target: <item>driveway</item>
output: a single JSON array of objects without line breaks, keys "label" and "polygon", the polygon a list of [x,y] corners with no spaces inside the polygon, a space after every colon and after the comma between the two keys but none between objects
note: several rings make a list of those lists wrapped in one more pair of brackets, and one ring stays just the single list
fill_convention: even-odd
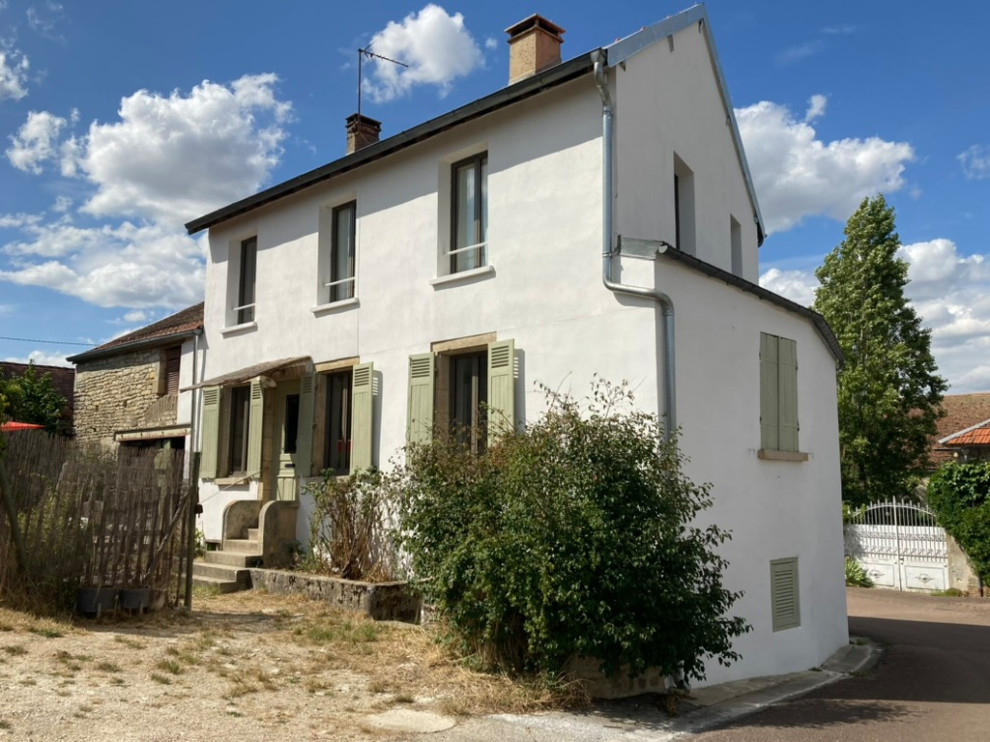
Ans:
[{"label": "driveway", "polygon": [[698,742],[852,741],[923,740],[927,742],[982,742],[990,737],[990,600],[941,598],[875,589],[849,589],[848,598],[850,634],[868,637],[885,647],[879,664],[862,676],[845,679],[819,689],[803,697],[744,718],[726,728],[696,736]]}]

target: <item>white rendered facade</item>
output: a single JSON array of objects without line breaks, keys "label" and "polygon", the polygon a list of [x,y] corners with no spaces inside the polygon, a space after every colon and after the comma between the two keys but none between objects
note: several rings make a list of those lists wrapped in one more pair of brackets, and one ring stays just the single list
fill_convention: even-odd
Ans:
[{"label": "white rendered facade", "polygon": [[[372,363],[370,463],[385,468],[406,442],[410,400],[410,361],[431,353],[438,368],[448,354],[513,340],[515,424],[540,416],[545,404],[536,382],[583,396],[595,376],[632,383],[639,406],[664,414],[664,325],[656,302],[610,291],[602,283],[603,206],[603,103],[589,67],[569,79],[419,138],[415,142],[315,181],[303,188],[199,221],[210,229],[205,311],[206,379],[216,379],[259,364],[285,359],[290,370],[282,382],[277,369],[261,393],[265,398],[257,476],[223,476],[222,465],[201,483],[202,527],[210,540],[220,540],[224,507],[233,500],[278,498],[273,480],[279,435],[273,406],[281,385],[304,375]],[[707,683],[815,667],[847,640],[843,571],[834,358],[825,329],[784,301],[769,301],[751,289],[758,276],[759,214],[739,150],[703,8],[689,11],[643,32],[666,32],[606,71],[614,111],[613,246],[620,236],[674,243],[715,270],[701,270],[688,259],[613,257],[613,281],[666,292],[675,307],[676,411],[691,479],[712,483],[715,506],[702,516],[734,533],[722,551],[730,563],[725,583],[745,594],[733,609],[754,627],[735,644],[744,659],[728,668],[710,666]],[[761,443],[761,333],[795,341],[800,455],[766,456]],[[452,165],[486,152],[487,224],[485,265],[450,275]],[[329,213],[350,201],[356,204],[353,298],[321,304]],[[799,622],[795,628],[773,631],[771,562],[796,558]],[[238,323],[235,315],[239,250],[251,238],[257,239],[254,320]],[[303,406],[299,439],[313,448],[312,461],[299,480],[320,470],[321,411]],[[296,533],[305,542],[311,503],[300,493]],[[220,437],[227,435],[221,406]]]}]

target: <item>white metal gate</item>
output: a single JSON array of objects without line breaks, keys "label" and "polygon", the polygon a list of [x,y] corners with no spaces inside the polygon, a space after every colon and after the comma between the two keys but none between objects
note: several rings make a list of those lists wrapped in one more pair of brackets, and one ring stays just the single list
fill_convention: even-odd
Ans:
[{"label": "white metal gate", "polygon": [[888,501],[874,503],[857,513],[845,527],[845,554],[859,562],[876,586],[901,590],[945,590],[948,586],[948,553],[946,533],[937,523],[935,516],[930,510],[908,501],[892,499]]}]

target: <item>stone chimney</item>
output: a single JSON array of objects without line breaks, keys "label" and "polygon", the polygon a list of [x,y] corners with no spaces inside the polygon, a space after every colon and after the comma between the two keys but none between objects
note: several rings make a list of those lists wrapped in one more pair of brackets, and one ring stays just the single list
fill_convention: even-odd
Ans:
[{"label": "stone chimney", "polygon": [[347,154],[353,153],[357,150],[378,142],[381,129],[381,122],[356,113],[346,118],[347,144]]},{"label": "stone chimney", "polygon": [[560,47],[563,42],[562,35],[565,30],[539,15],[535,14],[506,29],[510,50],[509,85],[560,63],[561,59]]}]

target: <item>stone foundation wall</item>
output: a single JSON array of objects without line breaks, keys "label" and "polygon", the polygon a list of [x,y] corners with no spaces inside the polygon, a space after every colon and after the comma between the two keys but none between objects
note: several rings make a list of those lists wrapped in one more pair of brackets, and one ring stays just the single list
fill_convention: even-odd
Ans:
[{"label": "stone foundation wall", "polygon": [[313,600],[321,601],[343,610],[365,614],[376,620],[392,620],[414,623],[419,620],[421,600],[405,582],[370,583],[290,571],[250,569],[253,588],[262,588],[273,594],[302,594]]},{"label": "stone foundation wall", "polygon": [[[98,443],[109,448],[115,446],[114,431],[142,427],[145,413],[152,404],[159,400],[159,376],[163,349],[155,348],[77,364],[75,384],[75,423],[77,440],[83,443]],[[175,424],[174,414],[170,420],[161,424]]]}]

